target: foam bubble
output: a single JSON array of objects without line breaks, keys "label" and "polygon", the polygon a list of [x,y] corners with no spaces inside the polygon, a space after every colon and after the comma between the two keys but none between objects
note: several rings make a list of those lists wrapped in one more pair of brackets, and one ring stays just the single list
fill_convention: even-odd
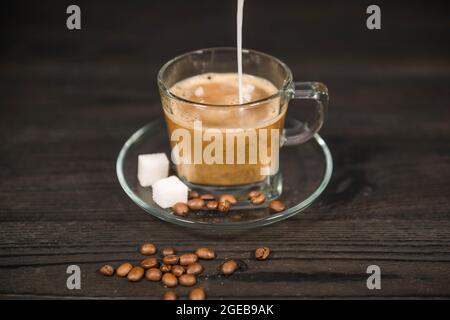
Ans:
[{"label": "foam bubble", "polygon": [[194,96],[201,97],[205,94],[203,93],[205,93],[203,88],[204,87],[201,86],[197,87],[197,88],[194,93],[196,95]]},{"label": "foam bubble", "polygon": [[251,93],[255,90],[255,86],[252,84],[246,83],[248,84],[244,84],[243,89],[244,93]]}]

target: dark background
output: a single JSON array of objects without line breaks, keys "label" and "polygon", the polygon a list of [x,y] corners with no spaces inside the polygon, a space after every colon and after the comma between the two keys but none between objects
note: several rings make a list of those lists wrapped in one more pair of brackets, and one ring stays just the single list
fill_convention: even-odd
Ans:
[{"label": "dark background", "polygon": [[[328,119],[321,133],[328,143],[333,154],[335,168],[332,180],[326,191],[305,213],[274,225],[226,239],[222,236],[206,237],[155,219],[138,208],[122,191],[115,174],[115,161],[122,144],[132,133],[152,119],[162,116],[155,80],[158,69],[167,60],[181,53],[204,47],[235,45],[236,1],[3,1],[1,10],[0,95],[0,298],[98,297],[159,298],[164,291],[162,286],[145,281],[131,285],[123,279],[105,279],[94,272],[103,263],[118,264],[123,261],[138,261],[137,246],[145,241],[186,250],[202,245],[215,247],[220,257],[232,257],[249,260],[250,252],[258,245],[269,245],[273,251],[272,260],[225,280],[215,277],[201,280],[210,298],[428,297],[450,297],[450,164],[450,92],[450,22],[448,6],[444,1],[375,1],[382,9],[382,30],[370,31],[365,26],[369,1],[266,1],[246,0],[244,12],[243,46],[273,54],[290,65],[297,81],[320,80],[328,85],[331,96]],[[66,27],[66,7],[71,4],[80,5],[82,13],[82,30],[69,32]],[[382,290],[370,291],[366,288],[366,267],[371,264],[380,265],[382,272]],[[75,263],[82,268],[82,291],[66,289],[66,267]],[[187,293],[187,288],[177,288],[181,296]]]}]

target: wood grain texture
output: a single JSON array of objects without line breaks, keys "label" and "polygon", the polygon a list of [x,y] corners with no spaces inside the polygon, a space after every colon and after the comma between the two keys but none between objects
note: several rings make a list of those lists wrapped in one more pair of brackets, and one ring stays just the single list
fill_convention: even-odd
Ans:
[{"label": "wood grain texture", "polygon": [[[332,151],[335,169],[331,183],[322,196],[304,214],[265,228],[230,236],[201,234],[159,221],[139,209],[121,190],[115,174],[115,159],[124,141],[137,129],[152,119],[162,116],[155,79],[159,67],[168,59],[180,53],[203,47],[234,44],[235,2],[137,1],[113,4],[109,1],[79,2],[83,16],[81,31],[72,32],[65,29],[65,4],[55,1],[34,2],[18,1],[2,10],[3,45],[0,66],[0,298],[130,298],[159,299],[165,290],[161,285],[144,281],[133,285],[122,279],[101,277],[95,270],[104,263],[139,262],[137,247],[146,240],[161,246],[175,246],[181,251],[191,251],[201,245],[217,249],[219,261],[205,263],[207,269],[200,282],[211,298],[295,298],[450,297],[450,81],[449,43],[450,27],[444,4],[427,6],[425,1],[382,3],[383,30],[374,32],[365,30],[365,10],[368,4],[360,1],[316,1],[312,3],[287,1],[280,6],[277,2],[247,1],[244,24],[244,46],[275,54],[291,67],[298,81],[320,80],[327,84],[332,95],[327,122],[322,132]],[[226,279],[216,276],[215,267],[224,258],[242,258],[249,266],[248,270]],[[382,290],[369,291],[366,287],[366,267],[375,263],[382,268]],[[66,267],[75,263],[82,268],[82,291],[66,289]],[[257,245],[267,245],[274,251],[269,262],[251,260],[251,254]],[[301,108],[291,108],[290,115],[300,116]],[[180,295],[187,295],[187,288],[176,288]]]}]

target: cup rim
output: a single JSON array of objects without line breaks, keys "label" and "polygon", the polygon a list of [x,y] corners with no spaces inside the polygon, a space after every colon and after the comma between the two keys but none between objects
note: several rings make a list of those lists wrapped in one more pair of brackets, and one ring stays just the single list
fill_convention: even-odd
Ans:
[{"label": "cup rim", "polygon": [[168,67],[174,63],[190,55],[201,54],[211,51],[236,51],[237,47],[211,47],[191,51],[177,56],[165,63],[160,69],[157,76],[157,81],[159,89],[167,96],[170,98],[202,108],[221,107],[230,107],[246,109],[256,107],[261,104],[278,97],[285,93],[293,81],[292,72],[286,64],[279,59],[271,55],[252,49],[242,49],[242,53],[251,53],[263,56],[273,60],[281,66],[285,71],[287,75],[282,86],[278,91],[271,95],[257,100],[248,102],[241,104],[229,104],[225,105],[221,104],[210,104],[193,101],[173,94],[170,90],[164,83],[162,77]]}]

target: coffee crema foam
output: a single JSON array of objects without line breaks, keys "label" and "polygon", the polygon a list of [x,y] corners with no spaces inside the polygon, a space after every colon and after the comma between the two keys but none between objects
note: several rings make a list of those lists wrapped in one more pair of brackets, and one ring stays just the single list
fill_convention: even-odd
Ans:
[{"label": "coffee crema foam", "polygon": [[[226,106],[239,104],[238,73],[205,73],[182,80],[170,88],[171,93],[184,99],[191,101],[205,104]],[[268,97],[276,93],[277,89],[271,82],[265,79],[247,74],[243,74],[243,95],[244,103],[254,102]]]},{"label": "coffee crema foam", "polygon": [[[261,103],[255,108],[240,107],[238,103],[238,73],[205,73],[182,80],[170,88],[171,93],[190,102],[186,102],[178,100],[166,100],[163,104],[168,118],[182,126],[192,128],[194,121],[201,121],[204,128],[228,128],[245,129],[262,127],[277,121],[282,112],[282,105],[278,96]],[[247,102],[255,102],[273,95],[279,90],[269,81],[260,77],[244,74],[245,97]],[[203,108],[196,108],[196,102],[214,106]]]}]

